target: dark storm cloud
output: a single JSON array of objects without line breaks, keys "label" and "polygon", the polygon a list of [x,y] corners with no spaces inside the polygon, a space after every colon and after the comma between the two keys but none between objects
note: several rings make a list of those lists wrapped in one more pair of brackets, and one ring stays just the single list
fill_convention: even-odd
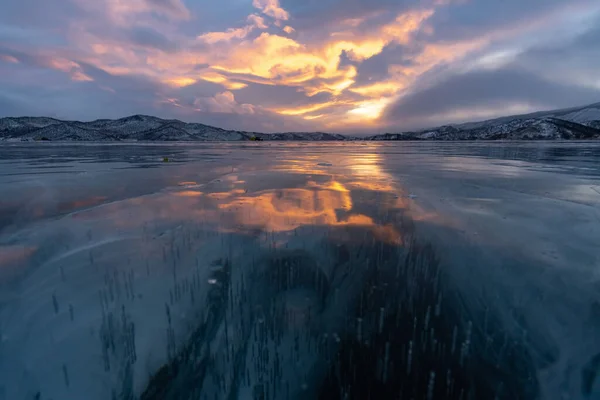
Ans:
[{"label": "dark storm cloud", "polygon": [[403,124],[403,129],[407,128],[426,127],[418,123],[420,118],[438,115],[446,115],[453,112],[490,107],[498,107],[504,104],[530,104],[541,105],[547,108],[558,108],[581,104],[596,102],[600,100],[600,91],[581,87],[575,87],[545,80],[527,71],[512,67],[508,67],[495,70],[474,71],[452,76],[436,85],[408,95],[404,97],[386,110],[384,117],[387,122]]},{"label": "dark storm cloud", "polygon": [[[535,45],[521,52],[517,52],[511,60],[503,65],[485,68],[478,66],[468,72],[459,73],[448,70],[442,72],[425,74],[414,84],[411,92],[387,108],[384,114],[384,123],[402,124],[402,129],[424,128],[430,126],[436,115],[444,116],[437,122],[444,123],[443,119],[456,112],[469,116],[469,110],[501,108],[507,105],[526,104],[549,109],[600,102],[600,28],[600,19],[599,24],[591,23],[591,28],[573,37],[564,39],[560,42],[546,43]],[[597,86],[588,85],[595,81]]]},{"label": "dark storm cloud", "polygon": [[524,67],[529,69],[554,70],[561,71],[568,74],[577,75],[576,70],[591,70],[598,73],[600,79],[600,18],[596,21],[596,26],[575,38],[558,43],[551,43],[534,47],[519,55],[517,62]]},{"label": "dark storm cloud", "polygon": [[420,43],[416,42],[409,46],[393,43],[385,47],[382,52],[364,61],[357,66],[358,75],[356,80],[357,84],[366,84],[370,82],[376,82],[382,80],[388,79],[390,76],[388,68],[391,65],[411,67],[413,64],[412,58],[422,50],[425,42]]}]

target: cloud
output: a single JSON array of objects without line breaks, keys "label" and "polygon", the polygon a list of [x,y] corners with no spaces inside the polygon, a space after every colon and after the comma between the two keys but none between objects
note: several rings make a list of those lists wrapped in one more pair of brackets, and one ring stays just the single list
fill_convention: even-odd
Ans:
[{"label": "cloud", "polygon": [[244,39],[257,29],[263,30],[268,28],[265,21],[261,16],[254,14],[250,14],[247,19],[248,24],[240,28],[230,28],[225,31],[220,31],[208,32],[198,36],[198,39],[207,44],[213,45],[220,42],[229,42],[236,39],[240,40]]},{"label": "cloud", "polygon": [[282,0],[283,7],[288,10],[294,17],[294,21],[297,29],[306,30],[322,27],[324,24],[337,25],[344,22],[355,28],[362,24],[364,20],[369,20],[378,15],[383,14],[394,16],[412,9],[432,6],[434,1],[402,0],[372,0],[368,1],[360,0],[329,1],[317,0],[306,0],[299,2],[292,0]]},{"label": "cloud", "polygon": [[277,20],[282,20],[284,21],[289,19],[289,14],[287,11],[280,7],[279,0],[253,0],[253,6],[260,10],[265,14]]},{"label": "cloud", "polygon": [[[176,20],[187,20],[192,16],[184,3],[180,0],[107,0],[106,3],[109,13],[113,20],[122,23],[131,22],[124,18],[137,14],[143,14],[152,13],[170,18]],[[87,6],[87,0],[77,0],[86,2]]]},{"label": "cloud", "polygon": [[197,111],[204,112],[221,113],[232,114],[230,113],[241,114],[254,114],[254,107],[250,104],[240,104],[236,102],[234,94],[231,92],[228,91],[219,93],[212,97],[202,97],[198,98],[194,101],[194,105]]},{"label": "cloud", "polygon": [[588,9],[593,6],[593,2],[588,0],[530,0],[526,2],[519,0],[490,1],[484,0],[468,0],[470,1],[455,2],[453,6],[440,8],[438,13],[432,17],[431,23],[434,28],[432,39],[438,41],[460,41],[499,30],[512,30],[520,27],[533,25],[558,16],[564,16],[576,9]]},{"label": "cloud", "polygon": [[190,13],[184,3],[180,0],[145,0],[151,10],[160,10],[170,16],[174,18],[181,19],[186,19],[190,18]]},{"label": "cloud", "polygon": [[15,57],[11,55],[1,54],[0,55],[0,60],[7,63],[12,63],[14,64],[19,63],[19,60]]},{"label": "cloud", "polygon": [[[15,51],[9,48],[2,48],[0,45],[0,60],[10,64],[17,65],[22,64],[21,67],[34,66],[40,68],[45,68],[62,72],[69,76],[73,81],[84,82],[93,81],[93,78],[85,74],[80,64],[64,57],[44,54],[30,54],[18,51]],[[11,70],[10,74],[14,74],[14,70]]]},{"label": "cloud", "polygon": [[479,70],[451,76],[441,82],[414,93],[408,94],[387,108],[383,117],[388,124],[403,130],[426,127],[445,122],[462,122],[474,119],[500,116],[509,109],[527,111],[565,107],[581,104],[592,103],[600,100],[600,90],[571,86],[545,80],[525,70],[512,66],[509,66],[494,70]]},{"label": "cloud", "polygon": [[549,80],[562,82],[566,84],[581,85],[590,85],[600,89],[600,19],[599,17],[594,26],[580,35],[558,42],[546,43],[528,49],[514,56],[514,62],[531,72],[540,74]]},{"label": "cloud", "polygon": [[268,27],[266,23],[264,18],[260,16],[255,14],[252,14],[248,16],[247,21],[248,21],[250,25],[257,27],[255,28],[263,29],[267,29]]},{"label": "cloud", "polygon": [[174,52],[177,48],[177,44],[173,41],[169,39],[164,35],[149,27],[139,27],[139,26],[131,29],[128,33],[132,44],[143,47],[160,50],[169,53]]},{"label": "cloud", "polygon": [[267,80],[271,83],[298,87],[310,97],[322,92],[339,94],[354,84],[357,70],[353,65],[340,66],[340,61],[343,54],[354,62],[361,62],[380,53],[390,43],[406,43],[410,37],[433,12],[429,10],[418,10],[399,15],[393,21],[380,27],[369,35],[357,38],[349,30],[341,33],[327,42],[316,44],[304,44],[293,39],[275,34],[264,32],[253,39],[243,41],[230,49],[227,58],[214,63],[213,68],[241,79],[251,76],[260,79]]},{"label": "cloud", "polygon": [[231,28],[224,32],[209,32],[199,36],[199,39],[209,44],[214,44],[222,41],[226,42],[235,39],[243,39],[247,37],[250,32],[255,28],[251,25],[248,25],[242,28]]},{"label": "cloud", "polygon": [[260,0],[246,1],[230,0],[194,2],[187,0],[69,0],[6,0],[0,7],[0,81],[3,99],[14,99],[13,109],[23,109],[22,113],[45,112],[73,118],[110,117],[133,111],[245,129],[246,125],[267,130],[317,129],[343,132],[380,131],[389,127],[416,127],[538,107],[550,107],[583,103],[593,98],[600,85],[600,2],[589,0],[546,0],[492,2],[485,0]]},{"label": "cloud", "polygon": [[[382,127],[404,130],[427,127],[447,123],[454,123],[546,109],[559,108],[598,102],[600,96],[600,13],[591,12],[561,16],[558,20],[567,19],[571,23],[543,26],[544,35],[536,35],[547,40],[515,41],[513,36],[506,41],[500,41],[491,46],[484,46],[451,68],[432,74],[421,74],[408,91],[386,109],[382,118]],[[555,17],[546,19],[553,23],[557,21]],[[579,22],[576,27],[570,25],[575,21]]]},{"label": "cloud", "polygon": [[322,103],[334,100],[334,96],[326,92],[322,92],[312,97],[308,97],[295,86],[275,85],[265,85],[258,83],[249,83],[247,87],[241,89],[235,92],[236,97],[240,102],[259,104],[264,108],[271,109],[286,107],[290,108],[307,106],[313,104]]}]

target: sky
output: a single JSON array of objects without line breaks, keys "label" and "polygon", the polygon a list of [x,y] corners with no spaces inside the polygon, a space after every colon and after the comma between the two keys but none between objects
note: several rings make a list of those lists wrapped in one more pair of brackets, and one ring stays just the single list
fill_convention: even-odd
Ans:
[{"label": "sky", "polygon": [[213,125],[228,129],[269,132],[294,131],[323,131],[355,134],[406,131],[446,124],[600,102],[600,0],[1,0],[0,5],[0,116],[48,116],[64,119],[89,120],[143,114]]}]

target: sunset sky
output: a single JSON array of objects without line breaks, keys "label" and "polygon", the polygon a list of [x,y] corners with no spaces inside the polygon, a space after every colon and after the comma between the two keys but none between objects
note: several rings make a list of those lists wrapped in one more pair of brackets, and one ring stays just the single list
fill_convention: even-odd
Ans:
[{"label": "sunset sky", "polygon": [[214,125],[225,128],[268,132],[310,130],[350,133],[398,131],[538,110],[600,102],[600,1],[592,0],[0,0],[0,116],[42,115],[68,119],[116,118],[139,113]]}]

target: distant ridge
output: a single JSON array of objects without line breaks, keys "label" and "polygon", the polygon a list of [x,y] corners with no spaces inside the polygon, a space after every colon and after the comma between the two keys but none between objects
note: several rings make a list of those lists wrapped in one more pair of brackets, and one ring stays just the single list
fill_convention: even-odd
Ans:
[{"label": "distant ridge", "polygon": [[381,134],[368,137],[367,140],[571,140],[600,139],[600,102],[588,105],[548,111],[542,111],[533,113],[501,117],[483,121],[450,125],[410,132]]},{"label": "distant ridge", "polygon": [[266,134],[262,133],[228,130],[198,123],[187,123],[177,120],[167,120],[156,117],[144,115],[135,115],[115,120],[101,119],[89,122],[67,121],[44,117],[9,117],[0,119],[0,140],[33,141],[39,140],[62,141],[237,141],[262,139],[263,140],[345,140],[346,136],[324,133],[288,133]]},{"label": "distant ridge", "polygon": [[303,132],[265,133],[228,130],[198,123],[187,123],[177,120],[168,120],[146,115],[135,115],[114,120],[102,119],[88,122],[68,121],[45,117],[6,117],[0,119],[0,141],[201,141],[249,141],[253,140],[274,141],[332,141],[355,140],[541,140],[600,139],[600,102],[585,106],[520,115],[503,117],[485,121],[465,123],[409,132],[380,134],[359,139],[338,134],[319,132]]}]

